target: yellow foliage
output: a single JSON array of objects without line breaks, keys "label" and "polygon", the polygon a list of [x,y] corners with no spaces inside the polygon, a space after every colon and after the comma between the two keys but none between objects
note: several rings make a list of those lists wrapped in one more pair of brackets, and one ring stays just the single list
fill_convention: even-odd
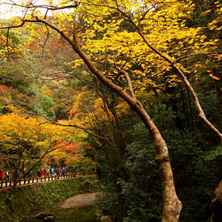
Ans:
[{"label": "yellow foliage", "polygon": [[[43,119],[39,118],[29,117],[21,114],[11,113],[12,114],[0,115],[0,139],[2,143],[9,144],[16,144],[16,140],[23,140],[28,142],[32,144],[33,148],[39,149],[43,151],[52,148],[57,141],[69,139],[72,135],[73,131],[69,129],[69,130],[63,127],[48,123]],[[16,145],[15,148],[16,150]]]}]

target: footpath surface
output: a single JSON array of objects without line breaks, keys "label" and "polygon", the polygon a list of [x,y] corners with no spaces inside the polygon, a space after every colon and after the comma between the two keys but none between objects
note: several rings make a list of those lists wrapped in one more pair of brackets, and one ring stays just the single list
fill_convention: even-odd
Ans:
[{"label": "footpath surface", "polygon": [[93,193],[87,193],[76,195],[67,199],[62,203],[59,206],[59,208],[65,209],[76,208],[82,208],[94,205],[98,199],[102,197],[102,193],[100,192],[95,192]]}]

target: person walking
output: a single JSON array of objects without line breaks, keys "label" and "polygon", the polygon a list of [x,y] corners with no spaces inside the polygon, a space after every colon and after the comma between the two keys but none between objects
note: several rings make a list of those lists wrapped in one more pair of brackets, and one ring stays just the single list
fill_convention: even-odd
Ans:
[{"label": "person walking", "polygon": [[5,174],[4,170],[0,169],[0,180],[3,180],[5,178]]}]

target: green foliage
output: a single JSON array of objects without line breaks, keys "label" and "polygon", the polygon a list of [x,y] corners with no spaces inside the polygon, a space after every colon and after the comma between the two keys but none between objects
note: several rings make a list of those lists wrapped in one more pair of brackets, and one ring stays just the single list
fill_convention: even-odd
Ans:
[{"label": "green foliage", "polygon": [[220,145],[218,146],[216,146],[213,150],[209,151],[204,154],[204,159],[207,161],[209,161],[217,159],[217,158],[222,156],[222,146]]},{"label": "green foliage", "polygon": [[[81,192],[92,192],[97,191],[98,187],[96,179],[91,177],[92,178],[78,178],[70,180],[53,182],[41,185],[30,186],[15,189],[9,192],[0,192],[0,219],[5,222],[10,222],[21,221],[28,217],[32,216],[40,212],[46,212],[51,213],[56,215],[58,210],[57,207],[58,203],[68,198]],[[95,218],[94,209],[89,209],[88,208],[89,212],[83,210],[83,211],[74,210],[70,216],[66,211],[66,216],[69,217],[73,216],[79,219],[77,220],[83,222],[85,218],[86,219],[92,222]],[[90,180],[94,187],[91,186],[90,189],[84,185],[87,180]],[[62,216],[64,216],[64,221],[66,217],[60,211],[57,216],[61,219]],[[89,220],[90,215],[92,218]],[[82,218],[78,218],[79,215]]]},{"label": "green foliage", "polygon": [[96,163],[90,159],[86,158],[78,160],[77,160],[70,169],[73,172],[78,173],[76,174],[87,175],[94,174],[96,170]]},{"label": "green foliage", "polygon": [[[93,207],[86,207],[88,208],[78,209],[74,209],[60,210],[56,210],[55,214],[56,216],[56,221],[61,222],[69,222],[73,221],[78,222],[97,222],[98,220],[96,213],[96,209]],[[52,212],[53,214],[53,211]]]},{"label": "green foliage", "polygon": [[55,118],[55,114],[53,110],[55,104],[52,97],[48,96],[44,95],[46,96],[42,96],[38,99],[40,100],[38,102],[37,100],[34,106],[34,110],[37,114],[45,117],[50,120],[54,120]]}]

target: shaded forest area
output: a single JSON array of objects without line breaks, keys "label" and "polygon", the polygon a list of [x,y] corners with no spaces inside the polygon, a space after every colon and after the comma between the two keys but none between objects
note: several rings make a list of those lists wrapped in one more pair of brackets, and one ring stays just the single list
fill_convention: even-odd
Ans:
[{"label": "shaded forest area", "polygon": [[[109,215],[113,222],[127,222],[160,221],[165,222],[190,221],[194,222],[207,221],[212,217],[215,221],[221,221],[222,216],[212,215],[210,204],[214,198],[222,204],[221,187],[214,191],[221,179],[222,162],[222,75],[222,1],[218,0],[138,0],[132,1],[124,0],[36,1],[9,1],[1,2],[12,10],[19,10],[19,15],[1,19],[0,26],[0,168],[9,171],[18,169],[23,177],[29,177],[51,164],[68,166],[70,171],[86,174],[96,173],[106,197],[99,206],[104,215]],[[17,175],[12,172],[12,176],[16,181]]]}]

